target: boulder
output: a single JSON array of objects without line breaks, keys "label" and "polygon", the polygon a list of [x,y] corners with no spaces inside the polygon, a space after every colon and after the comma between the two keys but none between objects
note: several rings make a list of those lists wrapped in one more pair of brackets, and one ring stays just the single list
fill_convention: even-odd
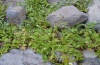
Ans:
[{"label": "boulder", "polygon": [[88,10],[89,9],[87,14],[88,16],[87,24],[88,23],[100,23],[100,0],[93,0],[92,6],[89,6]]},{"label": "boulder", "polygon": [[40,54],[34,53],[35,52],[30,49],[28,49],[24,51],[16,49],[12,49],[11,51],[10,49],[10,52],[3,55],[2,56],[0,59],[0,65],[51,65],[51,63],[44,63],[43,59],[42,61],[42,56]]},{"label": "boulder", "polygon": [[7,22],[8,22],[15,25],[19,25],[22,21],[26,19],[26,12],[24,7],[22,6],[9,6],[7,10],[6,11],[6,16]]},{"label": "boulder", "polygon": [[47,21],[50,22],[52,27],[56,26],[60,28],[67,26],[71,27],[77,25],[75,24],[81,23],[87,20],[87,15],[84,13],[80,11],[74,6],[64,6],[62,7],[56,11],[54,12],[53,12],[47,16]]}]

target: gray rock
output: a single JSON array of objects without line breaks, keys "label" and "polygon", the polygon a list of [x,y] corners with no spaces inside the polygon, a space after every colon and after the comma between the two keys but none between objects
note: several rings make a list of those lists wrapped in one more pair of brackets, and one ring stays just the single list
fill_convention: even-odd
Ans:
[{"label": "gray rock", "polygon": [[47,0],[49,4],[56,4],[62,2],[66,2],[66,0]]},{"label": "gray rock", "polygon": [[21,65],[22,61],[21,60],[21,56],[19,55],[14,55],[10,53],[6,53],[8,54],[4,54],[0,59],[0,65]]},{"label": "gray rock", "polygon": [[20,51],[16,49],[12,49],[11,51],[10,49],[10,53],[15,54],[20,53]]},{"label": "gray rock", "polygon": [[8,22],[12,24],[19,25],[22,21],[26,19],[26,12],[24,7],[22,6],[9,6],[7,10],[6,11],[6,16],[7,22]]},{"label": "gray rock", "polygon": [[80,0],[67,0],[67,3],[75,3]]},{"label": "gray rock", "polygon": [[100,60],[97,58],[87,58],[89,59],[85,59],[82,65],[100,65]]},{"label": "gray rock", "polygon": [[24,0],[5,0],[1,3],[4,5],[8,5],[17,4],[19,3],[24,4]]},{"label": "gray rock", "polygon": [[61,63],[63,62],[63,59],[61,58],[62,54],[59,52],[55,52],[55,56],[56,56],[58,62]]},{"label": "gray rock", "polygon": [[2,56],[0,59],[0,65],[50,65],[52,64],[50,63],[45,64],[43,60],[42,61],[42,56],[39,54],[35,53],[31,50],[30,49],[26,49],[25,51],[15,49],[11,49],[13,50],[10,50],[10,52],[3,55]]},{"label": "gray rock", "polygon": [[97,56],[94,51],[95,50],[89,49],[83,51],[83,55],[85,59],[82,64],[83,65],[100,65],[100,61],[97,57]]},{"label": "gray rock", "polygon": [[79,0],[47,0],[49,4],[52,4],[63,3],[61,4],[66,3],[75,3]]},{"label": "gray rock", "polygon": [[67,26],[71,27],[76,25],[76,24],[84,22],[86,19],[87,21],[87,15],[84,13],[79,11],[76,7],[72,6],[63,6],[63,7],[52,13],[47,16],[47,21],[49,21],[50,22],[52,27],[57,26],[60,28]]},{"label": "gray rock", "polygon": [[97,56],[94,51],[95,50],[87,50],[89,49],[85,50],[84,49],[83,54],[84,58],[96,58]]},{"label": "gray rock", "polygon": [[87,24],[88,23],[100,23],[100,0],[93,0],[93,2],[91,6],[89,6],[89,10],[87,14],[88,16]]},{"label": "gray rock", "polygon": [[72,65],[78,65],[77,62],[73,62]]},{"label": "gray rock", "polygon": [[48,61],[47,63],[46,61],[46,65],[56,65]]}]

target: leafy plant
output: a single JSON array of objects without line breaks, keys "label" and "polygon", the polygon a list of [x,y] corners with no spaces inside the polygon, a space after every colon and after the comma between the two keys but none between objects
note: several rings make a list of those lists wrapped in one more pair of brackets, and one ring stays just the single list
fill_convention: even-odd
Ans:
[{"label": "leafy plant", "polygon": [[[57,9],[55,5],[51,5],[46,2],[46,0],[25,0],[26,4],[25,5],[27,13],[27,20],[23,21],[23,23],[21,25],[17,26],[15,26],[5,22],[3,24],[4,19],[0,18],[0,43],[3,43],[3,45],[0,49],[0,55],[1,55],[9,51],[10,49],[15,48],[21,49],[24,50],[29,47],[29,48],[33,49],[38,53],[42,54],[43,56],[44,61],[50,60],[52,62],[57,64],[58,65],[64,65],[68,64],[70,57],[74,56],[76,59],[74,60],[78,61],[83,60],[82,51],[87,48],[91,48],[95,50],[96,51],[98,56],[100,56],[100,39],[100,33],[96,33],[94,29],[93,30],[93,25],[85,25],[85,28],[83,29],[79,29],[81,25],[78,25],[74,27],[70,28],[61,29],[59,32],[59,29],[56,27],[52,28],[48,22],[46,20],[46,16],[53,11]],[[62,55],[62,59],[64,59],[64,60],[61,64],[56,62],[58,61],[57,60],[54,53],[58,51],[59,53],[60,51]],[[2,10],[0,10],[0,14],[1,12],[4,17],[5,15],[5,13],[3,13],[4,9]],[[77,7],[81,8],[84,5],[77,4]],[[83,8],[81,10],[85,12],[86,12],[86,10],[82,10]]]},{"label": "leafy plant", "polygon": [[74,0],[76,1],[72,0],[68,0],[67,3],[67,5],[73,5],[79,9],[81,11],[87,13],[88,11],[88,6],[90,6],[92,4],[93,0]]},{"label": "leafy plant", "polygon": [[86,13],[88,10],[88,6],[91,4],[93,0],[78,0],[74,5],[81,11]]}]

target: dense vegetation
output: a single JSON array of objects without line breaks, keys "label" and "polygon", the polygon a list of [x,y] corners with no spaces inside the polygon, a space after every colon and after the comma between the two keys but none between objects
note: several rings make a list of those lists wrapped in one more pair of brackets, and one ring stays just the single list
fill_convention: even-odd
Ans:
[{"label": "dense vegetation", "polygon": [[[55,56],[54,52],[56,52],[58,51],[62,53],[62,58],[66,60],[60,65],[64,64],[64,65],[68,63],[69,62],[69,58],[73,56],[77,59],[74,60],[80,61],[78,60],[83,60],[82,51],[83,50],[88,48],[93,49],[96,51],[98,56],[100,56],[100,34],[95,32],[92,25],[85,25],[85,24],[74,26],[76,27],[68,28],[67,27],[65,28],[60,30],[56,27],[52,28],[48,22],[46,20],[46,16],[50,13],[54,11],[63,5],[51,5],[46,2],[46,0],[27,0],[25,5],[27,13],[27,20],[23,21],[22,25],[16,26],[5,22],[5,12],[6,6],[4,6],[0,5],[0,46],[0,55],[1,55],[9,51],[10,49],[15,48],[19,48],[23,50],[25,50],[25,48],[29,47],[33,49],[38,53],[42,54],[45,61],[48,60],[49,60],[54,63],[57,63],[57,58]],[[80,6],[80,2],[76,3],[78,4],[75,4],[81,11],[86,12],[87,12],[87,6],[85,4],[81,5]],[[79,28],[84,25],[87,28],[81,29],[79,29]],[[83,7],[84,5],[84,8],[80,8]]]}]

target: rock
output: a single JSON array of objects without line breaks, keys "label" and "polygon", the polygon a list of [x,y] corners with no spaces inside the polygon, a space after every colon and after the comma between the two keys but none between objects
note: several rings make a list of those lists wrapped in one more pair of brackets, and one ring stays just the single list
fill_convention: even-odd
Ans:
[{"label": "rock", "polygon": [[82,64],[83,65],[100,65],[100,61],[97,57],[97,56],[94,51],[95,50],[89,49],[85,50],[83,52],[84,59],[85,58]]},{"label": "rock", "polygon": [[97,23],[94,27],[94,31],[95,29],[97,33],[100,33],[100,23]]},{"label": "rock", "polygon": [[46,65],[56,65],[48,61],[47,63],[46,61]]},{"label": "rock", "polygon": [[78,1],[79,0],[47,0],[49,4],[52,4],[63,3],[61,4],[66,3],[74,3]]},{"label": "rock", "polygon": [[85,59],[82,65],[100,65],[100,60],[97,58],[87,58],[89,59]]},{"label": "rock", "polygon": [[47,0],[49,4],[56,4],[62,2],[66,2],[66,0]]},{"label": "rock", "polygon": [[0,59],[0,65],[51,65],[51,63],[44,63],[43,59],[42,61],[42,56],[40,54],[34,53],[31,49],[27,49],[24,51],[16,49],[12,49],[11,51],[10,49],[10,52],[3,55],[2,56]]},{"label": "rock", "polygon": [[78,65],[77,62],[73,62],[72,65]]},{"label": "rock", "polygon": [[20,51],[16,49],[13,49],[9,51],[11,52],[9,53],[13,54],[17,54],[18,53],[19,55]]},{"label": "rock", "polygon": [[9,6],[7,10],[6,11],[6,16],[7,22],[8,22],[12,24],[19,25],[22,21],[26,19],[26,12],[24,7],[22,6]]},{"label": "rock", "polygon": [[6,53],[8,54],[4,54],[0,59],[0,65],[21,65],[22,61],[21,60],[21,56],[19,55],[14,55],[10,53]]},{"label": "rock", "polygon": [[47,21],[49,21],[50,22],[52,27],[56,26],[60,28],[62,28],[66,26],[67,26],[71,27],[76,25],[76,24],[84,22],[86,19],[87,21],[87,15],[84,13],[79,11],[76,7],[72,6],[63,6],[63,7],[52,13],[47,16]]},{"label": "rock", "polygon": [[1,3],[4,5],[12,5],[13,4],[24,3],[24,0],[5,0]]},{"label": "rock", "polygon": [[75,3],[80,0],[67,0],[67,3]]},{"label": "rock", "polygon": [[92,6],[89,7],[89,9],[88,14],[87,12],[88,18],[87,23],[100,23],[100,0],[94,0]]},{"label": "rock", "polygon": [[97,56],[94,51],[95,50],[89,49],[91,50],[88,49],[86,50],[84,50],[83,53],[84,58],[96,58]]},{"label": "rock", "polygon": [[55,56],[56,56],[58,62],[61,63],[63,62],[63,59],[61,58],[62,54],[59,52],[55,52]]}]

